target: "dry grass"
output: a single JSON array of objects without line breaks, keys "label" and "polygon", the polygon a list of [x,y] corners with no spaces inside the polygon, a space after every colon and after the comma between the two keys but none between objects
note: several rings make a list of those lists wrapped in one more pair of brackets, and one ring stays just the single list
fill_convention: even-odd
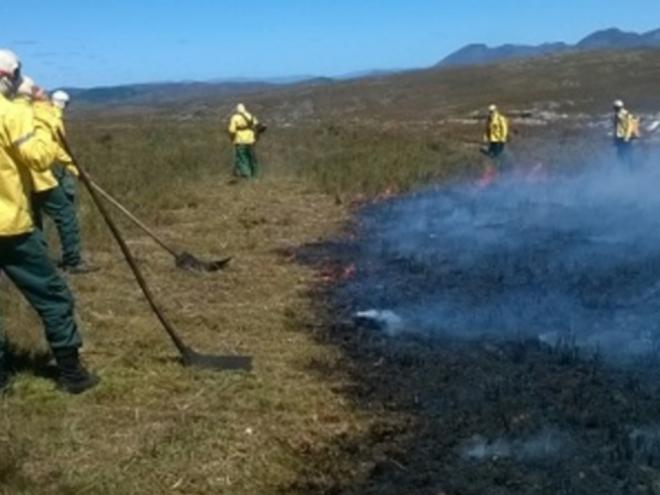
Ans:
[{"label": "dry grass", "polygon": [[[98,181],[171,242],[202,257],[237,256],[227,272],[199,277],[175,269],[171,258],[125,222],[121,222],[133,248],[166,311],[191,345],[207,352],[247,353],[255,356],[254,374],[216,374],[184,369],[175,360],[176,353],[148,308],[98,215],[83,192],[81,215],[88,254],[103,269],[97,274],[71,279],[86,344],[86,360],[102,376],[103,384],[88,395],[72,398],[55,391],[53,383],[26,370],[16,377],[12,395],[0,404],[0,493],[49,494],[108,493],[175,493],[282,494],[309,493],[310,487],[349,485],[374,467],[370,463],[355,464],[341,446],[351,439],[368,438],[374,422],[395,422],[396,415],[386,410],[360,407],[344,391],[353,389],[355,378],[336,370],[349,369],[343,349],[317,338],[323,325],[310,292],[320,278],[313,268],[299,265],[291,254],[304,245],[336,236],[350,216],[346,204],[358,193],[376,194],[392,186],[402,191],[422,182],[478,171],[478,164],[460,169],[472,152],[442,128],[427,136],[402,130],[355,128],[328,123],[313,128],[276,130],[261,146],[267,178],[255,183],[230,184],[231,149],[213,121],[193,124],[136,117],[130,120],[74,121],[70,131],[73,144]],[[7,332],[18,350],[45,351],[40,325],[12,288],[4,304]]]},{"label": "dry grass", "polygon": [[[185,198],[189,205],[160,213],[177,227],[160,230],[176,244],[189,246],[201,255],[236,254],[236,260],[228,271],[216,276],[197,276],[175,270],[170,259],[142,237],[131,231],[131,242],[170,317],[194,347],[208,351],[249,353],[255,356],[256,369],[253,374],[217,374],[184,369],[174,361],[175,352],[146,307],[115,248],[93,251],[94,260],[104,269],[99,274],[70,280],[78,297],[80,318],[87,342],[85,359],[102,375],[103,385],[88,395],[74,399],[55,392],[50,381],[24,373],[17,377],[11,397],[1,403],[0,472],[4,493],[194,493],[271,494],[294,481],[308,451],[341,434],[350,434],[360,427],[359,416],[335,390],[343,384],[322,382],[306,370],[311,361],[334,366],[342,358],[335,349],[315,344],[312,336],[291,324],[311,310],[304,293],[316,274],[282,257],[281,252],[337,229],[345,213],[326,196],[313,192],[303,183],[285,180],[228,186],[225,177],[216,176],[178,191],[178,197]],[[39,326],[27,315],[17,318],[14,310],[7,324],[14,343],[30,344]],[[30,327],[30,336],[21,336],[24,327]]]},{"label": "dry grass", "polygon": [[[318,281],[318,273],[287,255],[304,245],[336,236],[348,218],[347,204],[357,194],[375,195],[392,187],[403,191],[432,180],[479,173],[483,163],[476,150],[481,128],[440,123],[449,113],[449,95],[437,87],[456,87],[457,116],[482,105],[478,83],[462,89],[456,80],[478,81],[472,72],[451,72],[423,84],[415,74],[396,77],[389,87],[376,80],[360,88],[361,98],[351,82],[334,88],[269,94],[255,100],[258,112],[274,125],[259,149],[266,168],[266,180],[250,184],[229,185],[230,151],[218,117],[231,104],[226,101],[218,112],[202,110],[197,119],[181,119],[179,112],[120,115],[99,119],[97,114],[80,114],[69,127],[73,144],[98,181],[168,239],[202,257],[237,256],[228,271],[212,276],[196,276],[175,270],[172,260],[145,237],[126,225],[125,233],[170,317],[192,346],[207,352],[252,353],[257,367],[253,374],[216,374],[184,369],[174,359],[176,353],[150,313],[102,222],[86,198],[80,207],[88,253],[102,269],[98,274],[71,279],[87,344],[85,357],[104,379],[102,385],[86,396],[71,398],[54,391],[53,382],[25,371],[17,376],[11,396],[0,402],[0,494],[163,493],[257,495],[311,493],[318,486],[334,494],[375,467],[364,460],[371,452],[361,452],[363,463],[353,463],[353,452],[341,448],[369,440],[373,425],[406,422],[391,408],[355,403],[346,391],[355,386],[356,375],[349,375],[345,348],[319,338],[322,325],[310,291]],[[11,290],[3,302],[7,331],[17,349],[44,349],[40,328],[30,309]],[[585,156],[592,152],[567,136],[561,152],[531,131],[516,144],[519,163],[556,165],[578,151]],[[287,119],[307,101],[323,115],[290,124]],[[357,122],[347,118],[356,100],[367,117]],[[515,64],[489,74],[502,82],[508,72],[525,70]],[[397,435],[398,426],[385,427],[383,436]]]}]

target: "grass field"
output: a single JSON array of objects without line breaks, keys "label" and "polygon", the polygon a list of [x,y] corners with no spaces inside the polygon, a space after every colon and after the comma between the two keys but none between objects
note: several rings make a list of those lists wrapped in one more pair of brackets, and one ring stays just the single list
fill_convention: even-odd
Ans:
[{"label": "grass field", "polygon": [[[337,268],[331,253],[315,254],[313,263],[299,261],[304,248],[330,242],[350,228],[352,206],[358,201],[390,191],[404,192],[430,182],[478,176],[485,163],[477,151],[482,129],[474,123],[453,124],[448,118],[462,119],[492,100],[478,85],[460,86],[477,73],[509,93],[499,95],[512,105],[526,102],[506,81],[527,72],[534,81],[542,67],[545,81],[557,70],[569,73],[585,61],[580,55],[557,65],[523,62],[479,69],[433,72],[426,79],[417,74],[335,86],[275,91],[253,97],[256,110],[272,127],[259,147],[266,178],[254,183],[231,183],[231,151],[220,121],[233,101],[207,102],[193,119],[178,106],[150,111],[85,109],[73,115],[69,127],[71,142],[96,179],[172,243],[203,257],[235,256],[229,270],[216,275],[193,275],[175,270],[172,259],[124,221],[124,232],[169,316],[196,350],[253,354],[256,366],[253,374],[216,374],[180,368],[175,352],[146,305],[101,220],[84,193],[80,211],[87,254],[102,270],[94,275],[69,279],[77,297],[80,323],[86,339],[85,360],[102,376],[103,384],[86,396],[70,398],[55,391],[53,383],[28,369],[18,373],[10,396],[0,402],[0,494],[159,494],[163,493],[252,495],[332,493],[398,493],[384,472],[394,471],[412,487],[433,487],[441,495],[441,484],[427,484],[412,463],[430,451],[420,438],[433,422],[422,425],[415,411],[415,381],[450,383],[463,361],[414,341],[396,351],[375,336],[354,334],[333,319],[324,289]],[[541,162],[549,167],[579,164],[602,149],[602,139],[584,139],[584,133],[598,133],[564,123],[537,127],[519,124],[514,145],[516,164],[525,167]],[[15,348],[36,358],[45,349],[35,317],[6,281],[2,279],[4,324]],[[570,85],[546,98],[541,87],[529,87],[527,102],[569,100],[586,91]],[[637,60],[654,75],[657,52],[617,57],[623,67]],[[307,99],[315,110],[308,117],[292,118]],[[501,365],[486,349],[485,368],[494,373]],[[582,101],[603,97],[605,109],[614,93],[604,89]],[[597,57],[592,63],[603,72],[611,70]],[[638,101],[651,91],[639,84]],[[421,394],[443,392],[422,386]],[[575,105],[576,116],[587,107]],[[577,78],[586,85],[586,71]]]},{"label": "grass field", "polygon": [[[172,259],[124,222],[130,243],[172,320],[194,347],[210,352],[245,353],[255,356],[254,374],[215,374],[182,369],[175,359],[176,353],[149,311],[98,214],[83,192],[81,212],[88,255],[102,268],[98,274],[69,279],[78,298],[79,317],[86,340],[85,357],[91,367],[99,371],[104,384],[88,395],[73,399],[55,392],[53,383],[28,369],[16,376],[11,395],[1,403],[0,486],[4,493],[246,493],[294,493],[309,459],[338,438],[362,434],[372,420],[343,397],[342,390],[350,385],[350,377],[329,380],[313,371],[316,367],[341,368],[342,354],[335,346],[318,344],[314,335],[315,317],[309,291],[321,278],[315,270],[297,264],[293,254],[300,246],[339,234],[348,218],[348,204],[358,192],[378,192],[393,183],[403,187],[447,172],[435,162],[441,148],[380,135],[372,139],[320,129],[313,131],[318,147],[294,143],[284,131],[273,133],[261,149],[267,178],[253,184],[231,183],[231,149],[214,123],[190,126],[164,121],[140,121],[138,117],[127,121],[73,121],[70,126],[71,141],[95,178],[167,239],[203,257],[236,256],[228,272],[200,277],[175,270]],[[7,331],[18,353],[29,351],[36,361],[46,348],[36,318],[11,288],[4,303]],[[359,158],[348,156],[353,149],[370,166],[352,176],[344,175]],[[323,145],[338,152],[334,160],[323,154]],[[329,169],[343,159],[352,160],[340,170]],[[376,153],[383,142],[390,155]]]},{"label": "grass field", "polygon": [[[332,362],[340,358],[337,351],[314,344],[312,337],[291,324],[310,310],[303,289],[314,281],[314,273],[294,265],[279,253],[292,246],[313,240],[336,228],[344,213],[330,199],[295,181],[266,182],[254,185],[226,186],[226,179],[215,176],[205,183],[193,182],[179,192],[187,203],[175,209],[165,209],[150,219],[166,237],[205,256],[234,254],[237,258],[228,272],[215,276],[196,276],[176,271],[169,256],[160,254],[149,241],[133,233],[131,243],[170,316],[192,346],[211,352],[248,353],[256,357],[254,375],[215,374],[182,369],[174,359],[176,354],[147,309],[117,252],[110,244],[91,239],[90,253],[103,270],[99,274],[70,280],[78,297],[80,321],[87,341],[86,360],[103,377],[103,385],[88,395],[74,399],[55,392],[51,382],[25,373],[18,376],[11,396],[1,403],[2,423],[0,477],[4,493],[256,493],[269,493],[294,481],[300,465],[299,450],[331,438],[338,432],[359,428],[359,417],[330,385],[306,372],[311,361]],[[19,319],[14,308],[6,324],[15,344],[25,348],[38,341],[38,326],[23,308]]]}]

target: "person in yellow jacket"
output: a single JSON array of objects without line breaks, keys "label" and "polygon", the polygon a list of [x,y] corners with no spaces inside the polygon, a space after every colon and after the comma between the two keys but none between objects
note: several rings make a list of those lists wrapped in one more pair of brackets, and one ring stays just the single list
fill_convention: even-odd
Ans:
[{"label": "person in yellow jacket", "polygon": [[254,148],[260,134],[265,129],[259,122],[256,117],[250,114],[247,110],[244,104],[238,104],[236,109],[229,122],[228,133],[234,145],[235,152],[234,159],[234,175],[247,179],[259,177],[259,165]]},{"label": "person in yellow jacket", "polygon": [[500,113],[496,105],[490,105],[484,138],[488,146],[484,153],[491,158],[500,167],[503,155],[508,141],[509,133],[509,127],[507,118]]},{"label": "person in yellow jacket", "polygon": [[639,135],[639,122],[632,113],[627,110],[622,100],[616,100],[613,105],[614,112],[613,121],[614,131],[613,131],[615,147],[617,151],[617,155],[620,161],[630,167],[633,167],[633,142]]},{"label": "person in yellow jacket", "polygon": [[75,274],[91,273],[95,269],[83,261],[81,254],[80,228],[75,208],[75,202],[68,197],[62,183],[55,175],[55,171],[64,166],[75,167],[72,160],[59,143],[58,131],[62,131],[61,113],[48,99],[45,93],[36,85],[32,79],[26,76],[19,87],[16,102],[31,107],[35,119],[51,132],[56,148],[56,166],[42,172],[31,171],[32,184],[33,188],[32,197],[33,218],[36,227],[43,231],[43,218],[44,214],[53,220],[59,236],[62,254],[61,268],[68,273]]},{"label": "person in yellow jacket", "polygon": [[[76,200],[79,171],[66,152],[62,150],[64,153],[57,160],[57,166],[53,167],[53,172],[64,191],[68,200],[75,205]],[[56,118],[57,128],[62,135],[66,135],[63,117],[64,112],[70,103],[70,96],[61,89],[52,93],[50,100],[52,109]]]},{"label": "person in yellow jacket", "polygon": [[[79,348],[82,342],[74,317],[74,300],[69,288],[49,259],[41,232],[34,228],[30,205],[31,180],[30,171],[46,171],[52,164],[57,152],[50,131],[36,121],[30,108],[19,105],[12,101],[20,84],[21,76],[21,65],[15,54],[8,50],[0,50],[0,269],[17,287],[36,311],[44,325],[45,334],[56,360],[58,371],[58,386],[65,391],[72,393],[80,393],[96,385],[99,380],[82,366],[79,356]],[[9,376],[7,367],[6,342],[0,331],[0,391],[4,392],[8,388]]]}]

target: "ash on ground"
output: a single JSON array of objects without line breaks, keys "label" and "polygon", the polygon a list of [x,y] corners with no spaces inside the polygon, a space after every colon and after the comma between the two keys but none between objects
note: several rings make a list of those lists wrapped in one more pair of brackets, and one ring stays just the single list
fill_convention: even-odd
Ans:
[{"label": "ash on ground", "polygon": [[367,208],[360,217],[357,247],[358,275],[342,286],[342,296],[359,308],[384,308],[419,333],[479,340],[485,336],[505,339],[534,337],[549,345],[570,342],[584,349],[622,362],[657,356],[660,332],[660,172],[652,169],[633,172],[621,167],[594,169],[576,176],[534,181],[512,175],[486,188],[461,185],[434,189]]},{"label": "ash on ground", "polygon": [[343,350],[342,366],[314,366],[315,371],[339,380],[351,379],[343,393],[373,418],[373,426],[358,436],[341,435],[334,446],[318,454],[324,473],[333,472],[338,457],[350,452],[351,466],[360,467],[358,481],[346,482],[343,470],[326,477],[302,477],[303,493],[339,493],[343,495],[398,495],[404,493],[460,495],[615,495],[660,494],[660,376],[656,348],[660,332],[660,174],[652,169],[636,172],[599,168],[572,177],[546,178],[508,177],[487,188],[460,185],[443,187],[369,206],[361,211],[355,231],[345,238],[307,246],[298,258],[321,269],[331,258],[338,266],[355,265],[354,276],[318,286],[319,318],[324,324],[317,337]]},{"label": "ash on ground", "polygon": [[475,462],[482,462],[497,461],[501,459],[511,459],[521,463],[551,462],[561,455],[565,455],[569,449],[569,440],[559,432],[547,430],[525,438],[509,439],[503,438],[489,439],[477,434],[462,446],[460,453],[464,459]]}]

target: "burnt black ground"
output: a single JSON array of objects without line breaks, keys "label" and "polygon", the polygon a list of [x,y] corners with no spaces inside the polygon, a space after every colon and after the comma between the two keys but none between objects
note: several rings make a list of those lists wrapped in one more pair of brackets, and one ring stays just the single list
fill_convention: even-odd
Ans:
[{"label": "burnt black ground", "polygon": [[[429,274],[413,260],[373,257],[373,251],[364,249],[364,232],[358,229],[339,241],[309,245],[298,253],[299,261],[325,271],[330,262],[339,276],[343,268],[355,264],[355,277],[316,287],[314,295],[323,329],[316,334],[321,341],[341,347],[345,354],[344,369],[318,367],[315,371],[325,376],[348,372],[355,386],[342,391],[356,406],[377,418],[366,436],[342,438],[332,448],[316,453],[295,489],[306,493],[478,495],[487,494],[660,494],[660,371],[652,359],[636,359],[624,366],[606,361],[598,353],[588,352],[567,342],[545,345],[525,328],[499,339],[491,335],[469,341],[440,334],[406,333],[390,339],[378,331],[356,327],[349,317],[357,310],[368,309],[369,304],[406,293],[408,298],[422,297],[429,285]],[[379,296],[363,284],[373,273],[387,274],[386,285]],[[351,458],[356,482],[346,482],[346,473],[334,459]],[[470,457],[467,450],[480,443],[481,449],[473,449]]]},{"label": "burnt black ground", "polygon": [[[598,363],[583,362],[568,352],[543,349],[529,343],[483,345],[417,342],[409,339],[388,344],[349,328],[330,328],[328,339],[345,347],[356,388],[345,391],[359,407],[377,414],[381,411],[405,415],[406,420],[376,422],[367,436],[338,443],[336,449],[353,459],[356,464],[369,466],[367,479],[354,484],[308,485],[308,493],[377,494],[537,494],[656,493],[660,452],[656,433],[646,437],[635,436],[640,425],[655,425],[660,413],[660,392],[657,386],[634,373],[617,372]],[[480,461],[466,459],[461,454],[476,434],[492,441],[502,438],[515,443],[543,435],[550,432],[563,442],[558,452],[526,458],[508,458],[489,456]],[[323,464],[336,455],[324,451],[312,466],[332,472],[332,466]]]},{"label": "burnt black ground", "polygon": [[656,355],[660,334],[660,221],[658,217],[660,178],[653,169],[630,173],[625,171],[587,170],[575,177],[558,177],[535,183],[520,177],[508,177],[485,189],[462,185],[433,189],[365,209],[358,218],[359,238],[355,244],[359,266],[356,277],[341,289],[343,298],[355,301],[359,309],[395,310],[416,332],[450,335],[464,339],[478,339],[484,335],[506,338],[523,336],[554,344],[559,340],[574,341],[583,348],[598,350],[611,360],[634,361],[642,356]]}]

